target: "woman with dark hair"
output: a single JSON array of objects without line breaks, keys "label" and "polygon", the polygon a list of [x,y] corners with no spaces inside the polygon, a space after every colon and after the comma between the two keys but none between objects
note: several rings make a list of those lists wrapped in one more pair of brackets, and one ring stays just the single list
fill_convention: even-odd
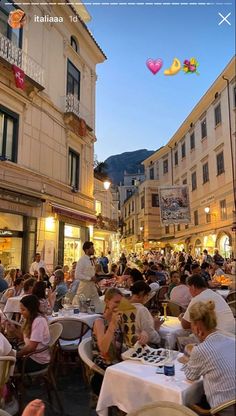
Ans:
[{"label": "woman with dark hair", "polygon": [[52,286],[49,280],[49,278],[45,271],[46,270],[42,267],[40,267],[39,270],[38,281],[43,281],[45,285],[46,288],[51,288]]},{"label": "woman with dark hair", "polygon": [[44,282],[43,281],[40,281],[36,282],[33,288],[32,294],[36,296],[39,300],[39,311],[44,315],[50,315],[52,312],[55,301],[56,296],[55,292],[52,292],[49,288],[48,291],[48,298],[47,300],[46,291],[46,287]]},{"label": "woman with dark hair", "polygon": [[161,325],[161,322],[158,317],[154,319],[148,309],[144,305],[148,300],[151,290],[150,286],[142,280],[140,281],[136,281],[131,288],[132,295],[130,301],[137,309],[136,313],[135,322],[136,333],[141,335],[145,332],[147,336],[147,342],[152,344],[159,345],[161,339],[158,331]]},{"label": "woman with dark hair", "polygon": [[[39,302],[38,298],[34,295],[29,295],[23,297],[20,302],[21,313],[24,319],[24,322],[22,328],[23,338],[25,343],[24,347],[17,352],[17,358],[20,358],[30,353],[35,352],[44,349],[41,352],[34,354],[27,358],[25,365],[25,371],[28,372],[38,371],[46,367],[50,360],[50,355],[48,347],[49,346],[50,336],[48,324],[46,318],[41,315],[39,311]],[[22,365],[21,358],[17,363],[18,369],[21,369]]]},{"label": "woman with dark hair", "polygon": [[144,281],[143,275],[142,274],[138,269],[134,268],[129,271],[127,279],[127,287],[130,288],[135,282],[140,281]]}]

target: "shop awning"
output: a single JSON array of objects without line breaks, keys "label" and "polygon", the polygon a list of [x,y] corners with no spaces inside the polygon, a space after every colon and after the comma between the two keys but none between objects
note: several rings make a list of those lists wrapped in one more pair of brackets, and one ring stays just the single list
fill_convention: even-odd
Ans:
[{"label": "shop awning", "polygon": [[51,203],[52,209],[53,212],[66,217],[75,219],[79,221],[85,221],[91,223],[89,224],[94,224],[98,221],[97,220],[96,216],[91,214],[74,209],[73,208],[65,207],[59,204],[53,203]]}]

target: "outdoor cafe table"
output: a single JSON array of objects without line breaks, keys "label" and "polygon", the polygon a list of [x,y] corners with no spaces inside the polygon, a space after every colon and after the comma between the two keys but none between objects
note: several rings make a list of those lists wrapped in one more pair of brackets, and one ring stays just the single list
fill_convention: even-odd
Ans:
[{"label": "outdoor cafe table", "polygon": [[167,318],[158,331],[160,335],[162,340],[165,340],[167,337],[169,333],[170,335],[168,340],[170,344],[170,348],[171,348],[175,349],[176,339],[177,341],[177,336],[185,336],[189,334],[189,331],[187,331],[183,329],[179,320],[178,317],[168,316],[167,317]]},{"label": "outdoor cafe table", "polygon": [[127,413],[132,411],[141,406],[154,401],[169,401],[186,405],[197,403],[200,399],[203,393],[203,384],[201,380],[191,382],[187,380],[183,371],[181,371],[182,365],[176,359],[175,366],[175,379],[171,380],[163,374],[156,374],[157,367],[142,364],[137,361],[127,360],[111,366],[106,369],[97,405],[96,411],[99,416],[108,416],[108,408],[111,406],[116,406],[121,410]]},{"label": "outdoor cafe table", "polygon": [[98,314],[84,313],[81,312],[77,314],[67,314],[63,315],[61,314],[53,315],[48,317],[49,323],[52,323],[59,320],[67,319],[71,319],[80,320],[87,324],[91,329],[92,327],[94,322],[97,318],[101,316],[101,315]]},{"label": "outdoor cafe table", "polygon": [[20,313],[20,301],[22,297],[23,296],[15,296],[17,297],[12,297],[8,298],[5,306],[3,312],[7,314],[7,317],[10,319],[12,317],[13,313]]}]

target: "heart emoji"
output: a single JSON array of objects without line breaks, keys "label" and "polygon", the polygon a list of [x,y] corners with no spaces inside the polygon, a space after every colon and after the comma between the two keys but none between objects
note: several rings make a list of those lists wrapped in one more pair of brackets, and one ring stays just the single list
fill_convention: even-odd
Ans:
[{"label": "heart emoji", "polygon": [[158,71],[159,72],[163,65],[163,60],[160,58],[159,58],[155,60],[153,59],[149,59],[146,61],[146,65],[151,72],[155,75]]}]

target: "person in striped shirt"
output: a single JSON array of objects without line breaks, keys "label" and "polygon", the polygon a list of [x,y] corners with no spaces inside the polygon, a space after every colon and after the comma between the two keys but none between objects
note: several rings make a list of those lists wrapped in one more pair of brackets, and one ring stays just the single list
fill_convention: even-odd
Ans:
[{"label": "person in striped shirt", "polygon": [[[215,310],[215,302],[210,300],[205,302],[200,301],[191,306],[189,312],[192,331],[200,341],[199,345],[193,347],[189,360],[184,366],[184,371],[187,378],[192,381],[203,377],[203,384],[206,397],[210,407],[214,407],[235,398],[235,340],[233,336],[227,335],[217,330],[217,322]],[[232,409],[232,415],[234,415],[234,409]],[[230,414],[227,408],[227,415]]]}]

